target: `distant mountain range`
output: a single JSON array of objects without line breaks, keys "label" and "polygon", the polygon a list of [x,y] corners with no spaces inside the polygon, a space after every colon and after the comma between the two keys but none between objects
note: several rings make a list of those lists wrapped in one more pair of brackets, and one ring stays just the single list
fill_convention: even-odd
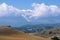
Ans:
[{"label": "distant mountain range", "polygon": [[37,24],[35,25],[24,25],[20,27],[15,27],[15,29],[16,29],[23,32],[30,34],[35,36],[46,37],[58,36],[60,39],[60,24]]},{"label": "distant mountain range", "polygon": [[54,28],[55,27],[59,27],[60,25],[60,24],[34,24],[36,25],[30,24],[26,24],[28,25],[24,25],[20,27],[15,27],[16,29],[22,31],[26,33],[36,33],[44,30],[48,30]]}]

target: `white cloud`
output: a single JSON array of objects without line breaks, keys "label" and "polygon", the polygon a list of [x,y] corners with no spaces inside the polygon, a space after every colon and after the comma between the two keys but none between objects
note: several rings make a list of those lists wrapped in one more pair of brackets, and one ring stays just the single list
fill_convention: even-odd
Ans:
[{"label": "white cloud", "polygon": [[[48,16],[46,17],[51,16],[54,15],[52,16],[59,15],[60,15],[60,8],[57,7],[59,6],[53,5],[49,5],[49,6],[44,4],[44,3],[39,4],[33,3],[32,5],[34,9],[34,11],[33,9],[34,13],[33,16],[36,17],[34,16],[39,17],[39,16],[41,17],[45,17]],[[58,15],[58,13],[59,13],[59,14]]]},{"label": "white cloud", "polygon": [[43,3],[41,4],[34,4],[36,3],[32,4],[32,5],[34,9],[33,12],[35,13],[31,16],[36,16],[36,17],[45,15],[47,11],[48,12],[49,11],[49,7]]},{"label": "white cloud", "polygon": [[3,16],[10,16],[14,15],[15,17],[16,13],[20,12],[18,11],[20,10],[12,6],[7,5],[6,3],[2,3],[1,5],[0,3],[0,17]]},{"label": "white cloud", "polygon": [[29,9],[25,10],[25,9],[20,10],[22,9],[18,9],[12,6],[5,4],[7,3],[3,3],[1,4],[0,5],[0,17],[5,16],[20,16],[24,17],[27,21],[30,21],[32,19],[36,19],[42,17],[55,16],[56,16],[60,15],[60,8],[58,6],[54,5],[49,5],[49,6],[43,3],[39,4],[34,3],[32,4],[33,10]]}]

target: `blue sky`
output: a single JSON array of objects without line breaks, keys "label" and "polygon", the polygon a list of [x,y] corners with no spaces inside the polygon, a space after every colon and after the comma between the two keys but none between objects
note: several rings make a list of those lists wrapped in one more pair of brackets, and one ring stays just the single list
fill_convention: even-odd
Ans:
[{"label": "blue sky", "polygon": [[35,24],[44,23],[60,23],[59,19],[60,21],[60,0],[0,0],[0,25],[6,25],[19,26],[30,23],[30,24],[37,23]]},{"label": "blue sky", "polygon": [[0,0],[0,4],[5,2],[6,3],[10,5],[12,5],[17,8],[22,9],[26,9],[31,8],[32,3],[44,3],[48,5],[52,5],[50,4],[54,5],[58,5],[60,8],[60,0]]}]

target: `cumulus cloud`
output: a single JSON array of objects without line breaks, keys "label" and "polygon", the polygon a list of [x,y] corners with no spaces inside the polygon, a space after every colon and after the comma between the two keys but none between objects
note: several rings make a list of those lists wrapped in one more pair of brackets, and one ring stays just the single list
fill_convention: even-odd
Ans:
[{"label": "cumulus cloud", "polygon": [[32,5],[34,9],[34,15],[32,16],[37,16],[38,18],[38,16],[42,17],[51,16],[53,15],[54,16],[58,14],[59,15],[58,13],[60,13],[60,8],[57,7],[59,6],[53,5],[48,5],[50,6],[43,4],[45,3],[39,4],[33,3]]},{"label": "cumulus cloud", "polygon": [[1,4],[0,5],[0,17],[3,16],[10,16],[15,14],[12,14],[18,11],[18,10],[12,6],[10,6],[5,3]]},{"label": "cumulus cloud", "polygon": [[2,3],[1,5],[0,3],[0,17],[5,16],[20,16],[24,17],[27,21],[30,21],[32,19],[37,19],[41,17],[45,17],[54,16],[59,16],[60,14],[60,8],[58,6],[54,5],[47,5],[43,3],[39,4],[33,3],[32,5],[33,9],[32,10],[30,9],[26,9],[28,10],[22,9],[23,10],[19,9],[18,9],[13,6],[7,5],[6,3]]}]

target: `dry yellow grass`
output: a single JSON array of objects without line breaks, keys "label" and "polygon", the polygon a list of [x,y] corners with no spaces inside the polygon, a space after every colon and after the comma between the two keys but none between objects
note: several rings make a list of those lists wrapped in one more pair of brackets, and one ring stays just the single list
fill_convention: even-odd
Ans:
[{"label": "dry yellow grass", "polygon": [[48,38],[37,37],[35,36],[24,33],[12,28],[8,27],[4,26],[6,27],[0,27],[0,40],[48,40]]}]

